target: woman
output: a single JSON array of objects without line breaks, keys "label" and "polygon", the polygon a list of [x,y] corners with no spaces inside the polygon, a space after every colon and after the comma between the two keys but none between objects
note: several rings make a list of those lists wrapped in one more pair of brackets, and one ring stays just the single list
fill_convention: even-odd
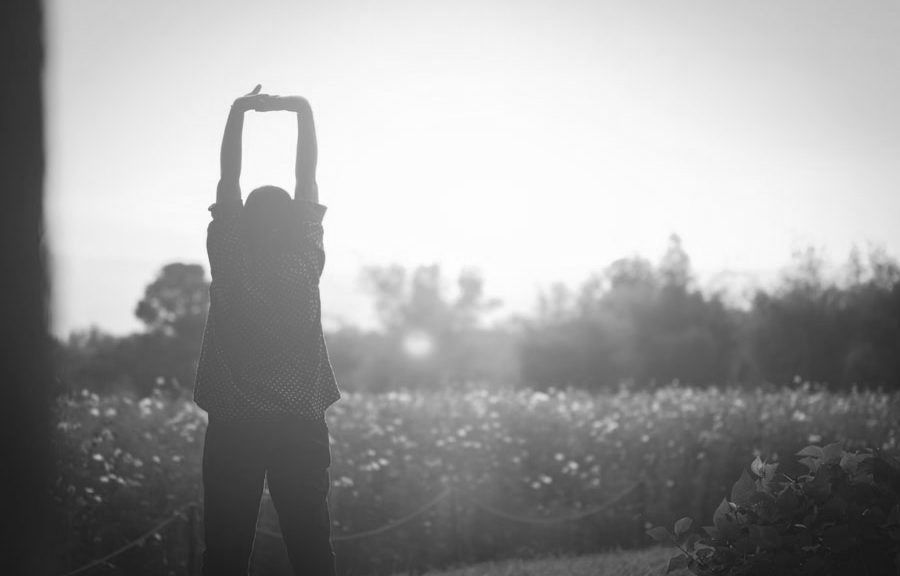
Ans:
[{"label": "woman", "polygon": [[[319,204],[315,173],[317,154],[315,128],[309,103],[303,98],[261,94],[259,85],[250,93],[235,100],[228,117],[221,147],[221,174],[206,243],[211,267],[210,304],[194,390],[194,402],[209,414],[203,454],[203,477],[205,544],[202,573],[206,576],[247,575],[261,496],[266,479],[295,575],[333,575],[335,571],[327,503],[330,461],[329,435],[324,415],[327,408],[340,398],[321,327],[319,281],[324,264],[322,219],[327,208]],[[286,110],[296,113],[298,128],[295,198],[279,187],[264,186],[253,191],[243,204],[239,185],[243,119],[246,111]]]}]

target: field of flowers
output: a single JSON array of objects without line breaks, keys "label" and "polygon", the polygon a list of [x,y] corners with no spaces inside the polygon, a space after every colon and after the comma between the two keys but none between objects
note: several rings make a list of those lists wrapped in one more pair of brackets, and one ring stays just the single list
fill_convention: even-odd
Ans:
[{"label": "field of flowers", "polygon": [[[381,395],[347,394],[326,415],[332,438],[331,495],[333,536],[341,537],[377,528],[408,514],[452,486],[454,493],[423,514],[394,529],[363,538],[335,541],[340,571],[387,574],[401,570],[459,564],[506,557],[526,557],[554,552],[589,553],[606,547],[648,545],[645,528],[682,516],[709,517],[742,469],[755,456],[784,462],[778,471],[793,475],[794,453],[805,445],[841,441],[847,449],[897,446],[900,427],[900,395],[869,391],[833,394],[806,383],[783,389],[696,389],[672,385],[653,391],[620,390],[601,395],[572,390],[499,390],[470,385],[442,393],[394,392]],[[101,397],[86,393],[58,401],[57,439],[61,475],[56,486],[71,538],[62,564],[73,569],[136,538],[184,504],[200,499],[200,468],[206,416],[187,399]],[[93,573],[166,573],[185,565],[191,539],[189,523],[180,521]],[[285,564],[280,542],[274,535],[258,536],[255,561],[261,573],[275,573]],[[604,511],[576,520],[553,523],[540,521],[592,508],[619,493],[625,496]],[[264,500],[260,523],[265,532],[277,532],[277,521],[269,503]],[[471,505],[472,498],[507,517]],[[520,521],[507,516],[531,518],[534,522]]]}]

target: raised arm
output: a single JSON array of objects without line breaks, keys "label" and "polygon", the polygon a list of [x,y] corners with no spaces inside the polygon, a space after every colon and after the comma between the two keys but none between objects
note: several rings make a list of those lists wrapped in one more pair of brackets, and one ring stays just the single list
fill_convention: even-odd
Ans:
[{"label": "raised arm", "polygon": [[216,202],[221,205],[230,203],[241,202],[241,193],[239,183],[241,170],[242,148],[242,136],[244,113],[249,110],[254,109],[254,102],[261,89],[261,85],[257,85],[250,93],[235,100],[231,107],[224,131],[221,147],[220,158],[220,178],[217,188]]},{"label": "raised arm", "polygon": [[295,199],[318,203],[318,192],[316,180],[317,154],[317,141],[314,120],[310,104],[305,98],[297,96],[284,97],[285,103],[285,109],[295,112],[297,117],[298,133],[295,167]]}]

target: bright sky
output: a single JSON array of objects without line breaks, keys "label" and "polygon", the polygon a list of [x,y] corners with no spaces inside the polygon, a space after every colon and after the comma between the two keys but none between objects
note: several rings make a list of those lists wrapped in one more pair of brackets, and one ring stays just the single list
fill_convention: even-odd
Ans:
[{"label": "bright sky", "polygon": [[[844,260],[852,245],[873,242],[900,256],[900,4],[892,0],[758,0],[751,2],[644,0],[325,0],[301,1],[47,0],[48,215],[54,275],[54,331],[61,334],[93,323],[118,334],[137,329],[133,307],[161,266],[171,261],[205,262],[206,207],[214,200],[221,132],[231,100],[261,82],[264,92],[305,95],[313,105],[319,134],[319,188],[329,211],[325,219],[327,262],[321,288],[326,321],[369,322],[370,304],[357,279],[361,265],[441,263],[452,277],[465,265],[482,270],[488,292],[505,300],[508,311],[529,311],[539,289],[559,280],[574,285],[617,258],[638,253],[657,260],[673,231],[679,233],[703,281],[725,271],[766,276],[788,263],[793,248],[821,246],[835,262]],[[292,189],[296,125],[288,113],[250,114],[245,122],[243,191],[269,183]]]}]

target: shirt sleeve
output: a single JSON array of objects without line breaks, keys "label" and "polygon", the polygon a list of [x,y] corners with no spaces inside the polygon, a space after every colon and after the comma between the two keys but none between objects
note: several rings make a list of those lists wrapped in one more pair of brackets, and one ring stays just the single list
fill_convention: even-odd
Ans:
[{"label": "shirt sleeve", "polygon": [[213,220],[223,220],[236,217],[239,213],[243,206],[243,202],[239,199],[213,203],[209,206],[208,210],[211,214]]},{"label": "shirt sleeve", "polygon": [[213,278],[220,277],[230,274],[233,270],[235,260],[238,256],[240,248],[240,241],[239,218],[243,205],[240,199],[213,204],[208,208],[213,219],[208,226],[207,241],[207,248],[210,264],[210,271]]},{"label": "shirt sleeve", "polygon": [[298,216],[301,221],[321,223],[327,210],[326,206],[307,200],[298,200],[294,200],[298,212]]},{"label": "shirt sleeve", "polygon": [[297,246],[305,269],[313,276],[317,283],[324,268],[325,257],[323,241],[324,232],[322,223],[327,207],[314,202],[303,200],[295,200],[297,214],[298,240]]}]

